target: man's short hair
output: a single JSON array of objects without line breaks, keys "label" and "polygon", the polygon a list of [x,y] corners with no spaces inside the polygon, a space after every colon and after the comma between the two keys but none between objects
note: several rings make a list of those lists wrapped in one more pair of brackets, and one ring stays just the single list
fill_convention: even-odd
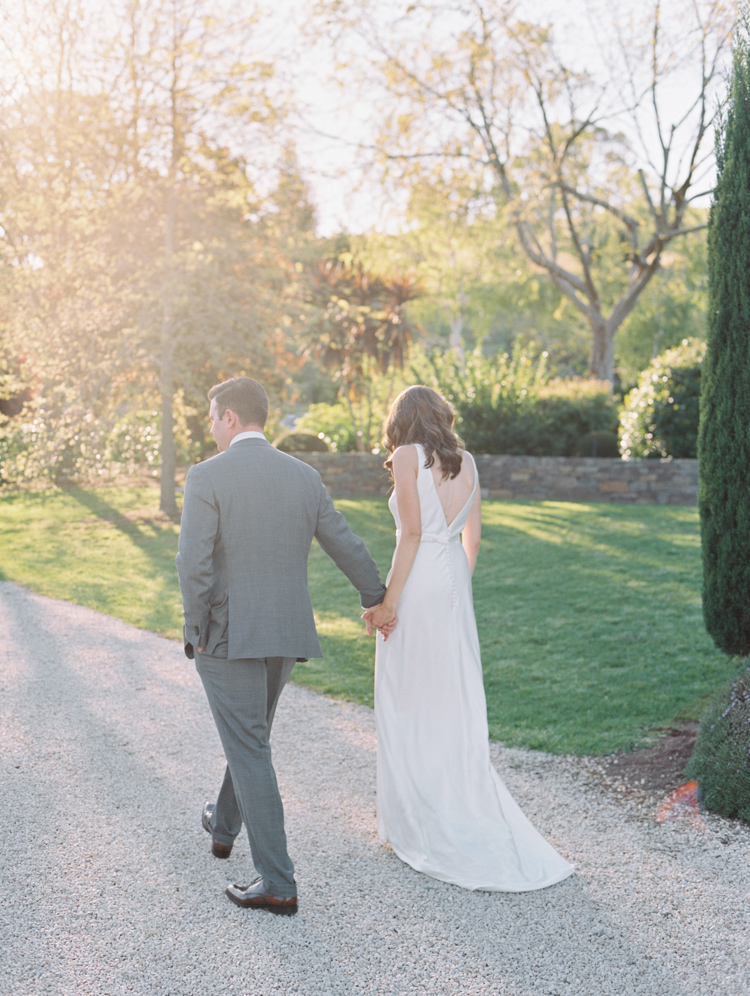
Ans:
[{"label": "man's short hair", "polygon": [[208,393],[208,401],[216,400],[216,407],[219,417],[223,417],[227,410],[234,411],[242,425],[257,425],[262,428],[267,420],[269,407],[268,398],[264,389],[260,383],[249,377],[235,377],[213,386]]}]

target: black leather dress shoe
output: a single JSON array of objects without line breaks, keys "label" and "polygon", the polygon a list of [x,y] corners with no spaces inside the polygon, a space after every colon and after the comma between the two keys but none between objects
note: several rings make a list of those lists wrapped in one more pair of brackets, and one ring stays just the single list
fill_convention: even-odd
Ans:
[{"label": "black leather dress shoe", "polygon": [[221,859],[225,859],[230,856],[232,849],[232,845],[224,845],[219,843],[214,839],[210,823],[215,807],[215,803],[205,802],[202,814],[202,826],[211,836],[212,843],[211,852],[214,856]]},{"label": "black leather dress shoe", "polygon": [[225,891],[229,899],[237,905],[244,908],[263,909],[275,914],[288,916],[296,914],[298,910],[297,897],[278,897],[266,892],[263,887],[262,879],[248,886],[243,886],[235,884],[229,885]]}]

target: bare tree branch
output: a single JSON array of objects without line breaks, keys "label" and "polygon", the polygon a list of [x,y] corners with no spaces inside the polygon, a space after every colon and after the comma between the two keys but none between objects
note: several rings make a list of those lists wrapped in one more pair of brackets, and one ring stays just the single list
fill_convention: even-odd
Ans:
[{"label": "bare tree branch", "polygon": [[622,221],[631,232],[637,233],[639,226],[639,222],[634,218],[615,206],[610,202],[596,196],[580,190],[574,187],[565,181],[561,180],[557,180],[554,185],[564,189],[569,194],[577,199],[602,208],[606,210]]},{"label": "bare tree branch", "polygon": [[638,176],[647,201],[648,206],[658,232],[660,225],[660,217],[655,208],[651,196],[645,176],[644,171],[641,169],[638,170]]}]

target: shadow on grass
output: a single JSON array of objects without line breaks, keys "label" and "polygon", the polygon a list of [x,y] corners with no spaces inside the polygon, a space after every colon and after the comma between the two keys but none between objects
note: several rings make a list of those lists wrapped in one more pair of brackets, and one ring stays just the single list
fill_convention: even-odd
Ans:
[{"label": "shadow on grass", "polygon": [[151,559],[158,560],[153,547],[154,534],[167,523],[177,524],[179,520],[174,520],[157,512],[153,517],[140,520],[149,524],[152,528],[146,531],[134,520],[93,492],[80,489],[71,489],[67,494],[101,520],[109,523],[122,532],[131,540]]},{"label": "shadow on grass", "polygon": [[175,524],[172,519],[155,511],[153,515],[139,516],[137,520],[122,512],[95,492],[81,489],[72,489],[65,494],[102,522],[114,528],[145,557],[146,562],[142,567],[142,587],[136,574],[130,581],[125,570],[120,578],[120,585],[113,586],[94,577],[77,577],[75,584],[75,600],[95,607],[102,611],[124,618],[122,600],[138,607],[138,625],[158,633],[174,635],[181,630],[181,603],[175,561],[177,538],[171,527]]}]

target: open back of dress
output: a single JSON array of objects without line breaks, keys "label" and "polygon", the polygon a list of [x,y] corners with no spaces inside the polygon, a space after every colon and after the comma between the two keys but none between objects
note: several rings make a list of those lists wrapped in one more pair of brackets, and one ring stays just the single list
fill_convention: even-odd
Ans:
[{"label": "open back of dress", "polygon": [[[420,872],[469,889],[520,892],[547,887],[569,876],[574,870],[533,827],[513,799],[490,761],[486,705],[469,567],[460,539],[479,483],[474,465],[474,490],[462,510],[448,526],[422,447],[417,445],[419,464],[417,481],[423,539],[398,605],[398,625],[386,642],[378,635],[376,652],[375,705],[378,740],[377,810],[380,839],[390,844],[397,855]],[[394,495],[389,504],[398,529],[400,520]]]}]

